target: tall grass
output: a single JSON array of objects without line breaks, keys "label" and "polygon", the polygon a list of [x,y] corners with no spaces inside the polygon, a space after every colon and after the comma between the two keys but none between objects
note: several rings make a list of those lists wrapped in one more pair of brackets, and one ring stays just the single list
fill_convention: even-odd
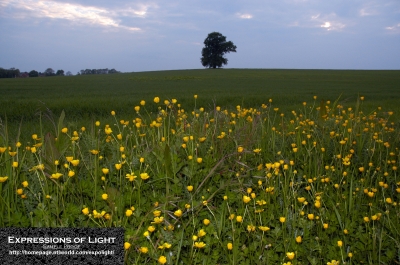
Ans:
[{"label": "tall grass", "polygon": [[273,98],[251,108],[246,101],[232,109],[209,101],[212,108],[205,108],[200,97],[192,97],[192,103],[184,104],[172,98],[156,97],[150,101],[137,99],[129,116],[110,109],[106,122],[100,119],[88,123],[84,127],[68,124],[68,115],[61,114],[50,130],[44,129],[39,120],[28,141],[14,141],[3,125],[0,140],[0,164],[1,226],[40,227],[125,227],[125,264],[339,264],[394,264],[400,261],[400,219],[399,204],[400,182],[398,174],[400,137],[398,123],[394,118],[394,113],[384,107],[368,112],[364,110],[368,97],[359,97],[353,105],[345,107],[337,100],[333,102],[316,98],[299,104],[289,112],[283,112]]}]

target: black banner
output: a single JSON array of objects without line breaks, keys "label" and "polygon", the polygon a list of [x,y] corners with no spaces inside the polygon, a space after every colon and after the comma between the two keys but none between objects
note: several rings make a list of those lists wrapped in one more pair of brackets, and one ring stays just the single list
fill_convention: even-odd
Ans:
[{"label": "black banner", "polygon": [[1,265],[16,264],[30,264],[34,265],[41,264],[62,264],[67,262],[68,265],[96,264],[119,265],[124,265],[124,228],[0,228],[0,257]]}]

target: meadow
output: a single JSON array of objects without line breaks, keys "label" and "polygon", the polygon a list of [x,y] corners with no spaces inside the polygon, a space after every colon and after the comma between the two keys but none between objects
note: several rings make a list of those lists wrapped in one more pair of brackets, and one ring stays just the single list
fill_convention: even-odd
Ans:
[{"label": "meadow", "polygon": [[400,154],[399,92],[400,82],[399,71],[254,70],[221,69],[216,71],[204,70],[170,71],[109,75],[0,80],[0,112],[2,119],[0,132],[0,227],[125,227],[125,264],[400,264],[400,180],[398,171]]}]

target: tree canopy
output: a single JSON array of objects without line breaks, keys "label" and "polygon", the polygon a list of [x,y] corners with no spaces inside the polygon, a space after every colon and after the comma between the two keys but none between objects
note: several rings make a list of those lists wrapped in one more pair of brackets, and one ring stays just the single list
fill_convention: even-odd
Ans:
[{"label": "tree canopy", "polygon": [[230,41],[227,42],[225,36],[218,32],[211,32],[204,41],[205,46],[202,50],[202,55],[201,62],[204,67],[213,68],[222,67],[222,65],[226,65],[229,60],[223,57],[225,53],[236,52],[236,46]]}]

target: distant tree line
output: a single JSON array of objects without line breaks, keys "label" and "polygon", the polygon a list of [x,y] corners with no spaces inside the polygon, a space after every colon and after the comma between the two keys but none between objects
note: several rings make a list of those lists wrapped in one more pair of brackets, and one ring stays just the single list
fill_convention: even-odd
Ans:
[{"label": "distant tree line", "polygon": [[0,68],[0,78],[15,78],[20,76],[20,70],[15,68],[12,68],[8,69]]},{"label": "distant tree line", "polygon": [[[34,77],[38,77],[61,76],[71,76],[73,75],[70,71],[64,72],[64,70],[59,70],[55,71],[51,68],[47,68],[44,72],[39,72],[35,70],[33,70],[29,72],[20,72],[20,70],[15,68],[5,69],[0,67],[0,78],[17,78]],[[77,73],[77,75],[98,74],[107,74],[120,73],[120,72],[114,69],[110,69],[110,71],[107,67],[106,69],[91,69],[81,70],[81,71]]]},{"label": "distant tree line", "polygon": [[78,75],[82,75],[99,74],[109,74],[118,73],[120,72],[114,69],[110,69],[106,68],[104,69],[90,69],[80,70],[80,72],[78,72]]}]

